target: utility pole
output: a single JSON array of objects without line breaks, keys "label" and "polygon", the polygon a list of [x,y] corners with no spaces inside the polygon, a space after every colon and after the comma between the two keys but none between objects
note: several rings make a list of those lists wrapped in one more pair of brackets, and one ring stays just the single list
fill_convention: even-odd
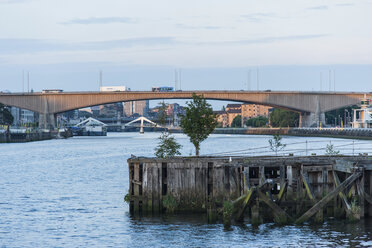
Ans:
[{"label": "utility pole", "polygon": [[100,70],[99,77],[99,85],[100,89],[98,90],[101,90],[102,84],[102,70]]},{"label": "utility pole", "polygon": [[29,72],[27,72],[27,92],[29,93],[30,92],[29,89],[30,84],[29,83]]},{"label": "utility pole", "polygon": [[177,69],[175,69],[175,89],[177,92],[178,80],[178,76]]},{"label": "utility pole", "polygon": [[22,91],[24,94],[24,70],[22,70]]},{"label": "utility pole", "polygon": [[329,91],[331,91],[331,70],[329,70]]},{"label": "utility pole", "polygon": [[181,69],[179,69],[179,90],[181,90],[181,80],[182,78]]},{"label": "utility pole", "polygon": [[249,69],[247,73],[247,90],[250,91],[251,89],[251,69]]},{"label": "utility pole", "polygon": [[334,83],[334,90],[336,93],[336,83],[335,70],[333,70],[333,75],[334,73],[333,77]]}]

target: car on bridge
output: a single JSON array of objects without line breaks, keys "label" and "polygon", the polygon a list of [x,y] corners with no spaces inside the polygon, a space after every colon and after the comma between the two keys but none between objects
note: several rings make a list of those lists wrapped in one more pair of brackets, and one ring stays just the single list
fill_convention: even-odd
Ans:
[{"label": "car on bridge", "polygon": [[64,91],[61,89],[46,89],[42,90],[42,93],[61,93]]},{"label": "car on bridge", "polygon": [[163,86],[161,87],[152,87],[152,92],[173,92],[174,90],[174,88],[173,87]]}]

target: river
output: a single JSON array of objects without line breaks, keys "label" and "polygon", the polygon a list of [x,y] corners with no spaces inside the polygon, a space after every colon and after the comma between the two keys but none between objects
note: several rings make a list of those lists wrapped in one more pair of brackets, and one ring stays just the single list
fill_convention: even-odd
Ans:
[{"label": "river", "polygon": [[[204,216],[196,215],[181,216],[169,215],[154,217],[133,217],[128,213],[129,207],[122,199],[128,190],[128,169],[126,161],[132,154],[138,156],[153,156],[159,133],[146,133],[142,135],[135,133],[109,133],[107,137],[82,137],[26,143],[10,144],[0,144],[0,247],[351,247],[372,247],[372,219],[367,219],[355,224],[331,220],[321,225],[279,226],[269,223],[255,228],[248,224],[233,226],[231,230],[225,230],[222,224],[208,224]],[[345,154],[371,152],[372,141],[358,141],[324,138],[283,137],[282,143],[287,144],[282,152],[302,155],[314,153],[323,154],[327,145],[334,145],[333,149]],[[212,135],[201,145],[201,154],[221,153],[239,150],[238,155],[248,154],[263,155],[269,153],[268,144],[269,136],[223,135]],[[193,148],[184,134],[175,134],[176,139],[183,145],[182,155],[193,154]]]}]

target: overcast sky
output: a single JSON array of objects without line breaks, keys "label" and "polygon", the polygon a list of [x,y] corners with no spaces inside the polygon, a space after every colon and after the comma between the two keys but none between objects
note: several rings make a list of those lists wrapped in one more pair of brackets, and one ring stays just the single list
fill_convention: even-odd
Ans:
[{"label": "overcast sky", "polygon": [[329,80],[333,89],[345,91],[372,91],[372,0],[324,0],[320,1],[290,0],[210,0],[196,1],[160,0],[156,1],[130,0],[0,0],[0,90],[23,91],[22,71],[30,74],[30,87],[37,91],[47,88],[61,88],[67,91],[86,90],[97,90],[99,69],[103,70],[103,85],[127,85],[133,89],[144,90],[157,85],[174,85],[174,68],[182,68],[182,90],[200,89],[248,89],[248,71],[251,70],[250,89],[257,89],[257,67],[259,80],[258,89],[287,90],[329,90]]}]

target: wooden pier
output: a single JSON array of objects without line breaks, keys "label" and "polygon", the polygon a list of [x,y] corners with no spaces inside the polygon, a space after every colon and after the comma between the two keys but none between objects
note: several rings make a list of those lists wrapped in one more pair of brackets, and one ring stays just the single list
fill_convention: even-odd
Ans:
[{"label": "wooden pier", "polygon": [[372,216],[372,157],[365,154],[357,156],[317,156],[295,157],[291,156],[283,157],[180,157],[165,159],[137,157],[128,159],[129,171],[129,191],[126,199],[130,204],[130,212],[135,213],[162,213],[166,211],[179,213],[186,212],[200,212],[207,213],[210,220],[222,217],[227,224],[233,221],[241,221],[247,217],[254,225],[267,221],[273,221],[279,223],[294,223],[298,224],[308,221],[322,222],[325,217],[345,218],[353,220]]}]

